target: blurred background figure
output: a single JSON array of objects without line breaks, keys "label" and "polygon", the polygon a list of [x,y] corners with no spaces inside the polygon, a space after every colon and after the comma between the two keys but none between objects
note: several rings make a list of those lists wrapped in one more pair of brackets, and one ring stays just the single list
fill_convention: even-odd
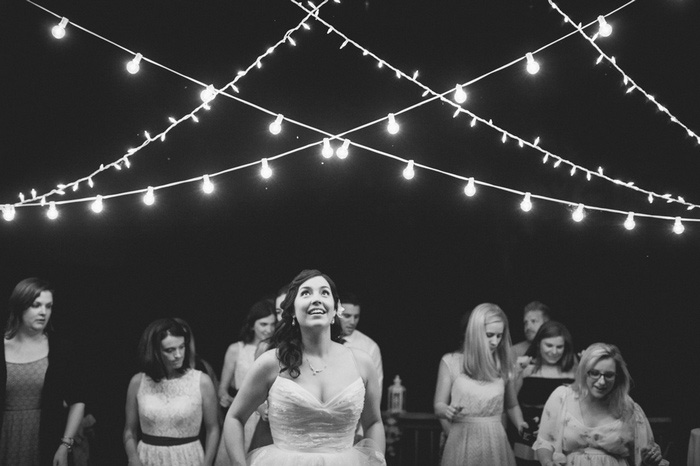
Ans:
[{"label": "blurred background figure", "polygon": [[514,452],[518,466],[536,466],[540,464],[531,447],[535,440],[545,403],[553,391],[559,386],[564,384],[568,385],[574,382],[576,361],[572,337],[566,327],[561,323],[549,320],[540,327],[531,344],[526,354],[531,360],[531,364],[525,367],[516,383],[519,404],[528,427],[514,442]]},{"label": "blurred background figure", "polygon": [[[142,335],[138,348],[139,362],[143,370],[132,378],[128,388],[126,404],[126,418],[123,441],[130,466],[212,466],[220,435],[220,428],[217,416],[217,401],[215,388],[209,376],[191,367],[193,359],[190,345],[192,336],[189,327],[172,318],[163,318],[148,324]],[[199,439],[200,429],[203,424],[206,430],[206,438],[204,449]]]},{"label": "blurred background figure", "polygon": [[618,348],[612,344],[596,343],[585,349],[575,374],[575,382],[570,386],[559,386],[550,396],[545,405],[537,438],[533,446],[541,465],[548,466],[563,464],[578,466],[634,466],[663,464],[659,446],[655,443],[650,425],[641,407],[632,400],[629,395],[631,380],[626,364]]},{"label": "blurred background figure", "polygon": [[[525,340],[513,345],[513,352],[516,358],[521,358],[524,356],[541,325],[545,322],[550,320],[551,316],[550,308],[546,305],[538,301],[532,301],[524,307],[523,319]],[[524,361],[521,359],[518,362]]]},{"label": "blurred background figure", "polygon": [[4,344],[2,348],[4,363],[0,369],[0,400],[2,404],[2,429],[0,433],[0,464],[4,466],[68,466],[69,455],[84,414],[85,404],[84,385],[75,356],[66,342],[60,339],[51,332],[54,290],[49,283],[37,278],[27,278],[16,285],[9,299],[9,314],[4,333]]}]

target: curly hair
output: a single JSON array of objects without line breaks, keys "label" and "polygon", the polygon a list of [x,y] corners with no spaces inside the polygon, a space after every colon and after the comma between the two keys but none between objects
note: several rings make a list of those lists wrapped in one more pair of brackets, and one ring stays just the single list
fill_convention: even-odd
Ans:
[{"label": "curly hair", "polygon": [[[289,285],[285,299],[281,302],[282,318],[271,338],[269,348],[277,348],[277,357],[280,362],[281,368],[280,372],[288,371],[291,377],[296,379],[300,374],[300,368],[303,361],[303,344],[299,325],[293,325],[293,318],[295,314],[294,303],[300,288],[302,284],[313,277],[322,276],[329,284],[336,311],[338,306],[339,296],[336,285],[330,277],[317,270],[309,269],[302,271],[293,279]],[[331,325],[331,340],[342,343],[342,328],[338,318]]]},{"label": "curly hair", "polygon": [[192,367],[193,358],[190,344],[191,340],[191,332],[188,325],[183,325],[178,319],[170,318],[161,318],[149,324],[144,331],[139,342],[138,349],[138,357],[141,368],[143,372],[156,382],[160,382],[167,374],[161,351],[161,343],[167,336],[183,337],[185,341],[185,355],[182,366],[176,371],[183,374]]},{"label": "curly hair", "polygon": [[[15,287],[9,299],[8,310],[8,318],[5,330],[5,339],[11,339],[16,335],[22,323],[24,313],[44,291],[50,292],[54,295],[54,290],[52,286],[48,281],[38,278],[27,278],[19,282]],[[50,319],[48,324],[44,330],[45,335],[52,330]]]}]

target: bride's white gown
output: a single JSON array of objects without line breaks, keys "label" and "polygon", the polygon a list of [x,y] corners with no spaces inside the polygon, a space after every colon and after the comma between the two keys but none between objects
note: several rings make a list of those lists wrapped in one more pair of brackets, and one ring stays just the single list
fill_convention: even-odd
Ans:
[{"label": "bride's white gown", "polygon": [[362,379],[358,378],[330,400],[323,403],[304,388],[292,380],[278,376],[269,391],[268,400],[269,409],[268,414],[274,444],[253,450],[249,455],[248,461],[250,466],[329,466],[386,465],[384,457],[373,448],[370,440],[364,440],[353,446],[355,429],[364,405],[365,389]]}]

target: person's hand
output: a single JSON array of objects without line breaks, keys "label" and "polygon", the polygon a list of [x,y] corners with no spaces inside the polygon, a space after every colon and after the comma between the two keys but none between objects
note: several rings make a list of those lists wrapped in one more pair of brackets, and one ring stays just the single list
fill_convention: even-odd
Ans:
[{"label": "person's hand", "polygon": [[231,404],[233,400],[231,396],[227,394],[223,394],[220,398],[219,403],[223,408],[228,408]]},{"label": "person's hand", "polygon": [[55,454],[53,459],[52,466],[68,466],[68,449],[65,444],[61,444],[58,448]]},{"label": "person's hand", "polygon": [[524,430],[528,429],[529,427],[528,423],[524,421],[522,421],[515,427],[517,427],[519,435],[522,437]]},{"label": "person's hand", "polygon": [[518,367],[522,370],[523,369],[532,363],[532,357],[526,356],[521,356],[517,358],[517,363]]},{"label": "person's hand", "polygon": [[660,448],[657,444],[653,444],[646,447],[641,448],[641,457],[643,465],[655,466],[659,465],[663,459],[661,453]]},{"label": "person's hand", "polygon": [[440,409],[438,413],[438,417],[443,417],[449,421],[452,422],[455,416],[456,416],[462,411],[463,407],[461,406],[456,406],[446,405]]},{"label": "person's hand", "polygon": [[266,401],[260,405],[257,409],[257,411],[263,421],[268,422],[268,408],[267,401]]}]

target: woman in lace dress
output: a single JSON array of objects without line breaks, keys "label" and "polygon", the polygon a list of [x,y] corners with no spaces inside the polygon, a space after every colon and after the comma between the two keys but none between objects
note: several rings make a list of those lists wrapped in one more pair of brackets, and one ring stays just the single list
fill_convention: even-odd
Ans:
[{"label": "woman in lace dress", "polygon": [[449,420],[447,436],[441,464],[445,466],[467,465],[492,466],[515,466],[515,460],[507,438],[502,419],[505,405],[508,416],[519,431],[527,427],[517,402],[512,377],[513,362],[507,317],[496,304],[485,303],[479,305],[471,312],[464,337],[464,348],[462,353],[449,353],[443,356],[440,364],[434,402],[435,412],[439,419]]},{"label": "woman in lace dress", "polygon": [[584,352],[576,372],[575,383],[571,386],[561,386],[552,393],[545,405],[537,439],[533,446],[541,465],[550,466],[565,464],[572,466],[634,466],[667,464],[661,456],[659,447],[654,441],[649,423],[643,411],[629,396],[630,376],[619,349],[614,345],[596,342]]},{"label": "woman in lace dress", "polygon": [[[329,277],[315,270],[305,270],[295,277],[282,304],[282,321],[272,338],[275,349],[268,350],[257,359],[244,381],[227,415],[224,426],[224,442],[234,465],[273,466],[339,466],[384,465],[385,436],[379,407],[380,391],[376,372],[368,355],[345,347],[337,341],[341,331],[337,316],[338,308],[338,294],[334,283]],[[273,443],[252,451],[247,458],[244,446],[243,426],[250,415],[266,398]],[[359,419],[364,429],[364,439],[353,446],[354,434]]]},{"label": "woman in lace dress", "polygon": [[[2,428],[0,432],[0,465],[25,466],[67,466],[69,453],[84,414],[84,396],[81,390],[84,385],[80,379],[75,357],[65,342],[52,334],[50,325],[53,308],[53,289],[49,283],[37,278],[28,278],[17,284],[12,293],[9,302],[9,318],[5,330],[2,350],[4,362],[0,367],[0,401],[3,407],[0,417]],[[68,405],[67,414],[63,403]]]},{"label": "woman in lace dress", "polygon": [[[214,385],[207,375],[191,367],[190,346],[191,335],[187,328],[174,319],[166,318],[154,321],[145,330],[139,343],[139,359],[142,371],[132,378],[128,388],[126,406],[126,419],[123,440],[130,466],[211,466],[219,440],[220,430],[217,418],[217,400]],[[199,440],[200,427],[203,423],[206,430],[206,440],[204,450]]]}]

